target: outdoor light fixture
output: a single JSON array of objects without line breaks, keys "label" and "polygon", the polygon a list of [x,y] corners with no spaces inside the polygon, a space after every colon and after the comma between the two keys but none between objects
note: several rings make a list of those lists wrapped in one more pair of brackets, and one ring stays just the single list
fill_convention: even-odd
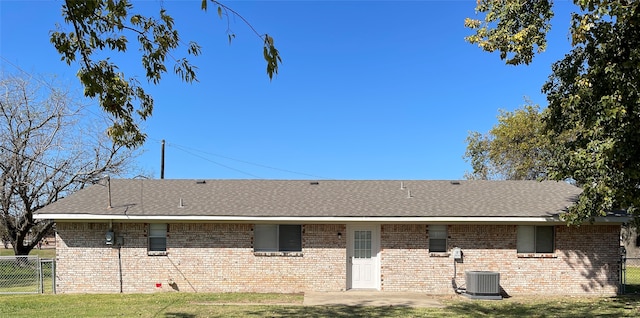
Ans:
[{"label": "outdoor light fixture", "polygon": [[342,235],[341,232],[339,232],[337,233],[338,239],[341,239]]},{"label": "outdoor light fixture", "polygon": [[113,231],[107,231],[105,235],[105,241],[106,245],[113,245],[114,243],[115,236]]}]

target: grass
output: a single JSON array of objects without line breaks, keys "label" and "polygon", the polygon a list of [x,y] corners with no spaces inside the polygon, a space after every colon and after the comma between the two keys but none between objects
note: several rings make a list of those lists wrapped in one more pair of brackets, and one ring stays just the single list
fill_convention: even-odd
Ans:
[{"label": "grass", "polygon": [[[55,259],[56,255],[56,250],[53,248],[50,248],[46,249],[34,249],[28,254],[32,256],[38,255],[41,259]],[[15,255],[13,249],[8,249],[0,248],[0,256],[11,256]]]},{"label": "grass", "polygon": [[626,279],[625,292],[631,294],[636,294],[640,293],[640,267],[635,267],[627,266],[626,269]]},{"label": "grass", "polygon": [[499,301],[487,301],[471,300],[461,297],[444,300],[445,308],[372,307],[340,306],[302,306],[303,294],[256,294],[234,293],[223,294],[165,293],[154,294],[46,295],[0,295],[0,316],[23,317],[102,317],[106,316],[123,317],[258,317],[446,317],[511,317],[515,316],[538,317],[632,317],[640,315],[640,297],[593,298],[529,298],[515,297]]},{"label": "grass", "polygon": [[[0,263],[0,293],[34,293],[40,291],[39,280],[39,275],[34,264],[23,264],[13,261],[4,261]],[[43,265],[43,288],[45,293],[53,293],[53,285],[52,270],[49,263]],[[29,255],[33,256],[36,255],[43,259],[51,259],[55,258],[56,249],[41,249],[43,250],[33,249]],[[0,256],[13,256],[15,252],[11,249],[0,249]]]},{"label": "grass", "polygon": [[[443,300],[444,308],[373,307],[341,306],[302,306],[303,294],[257,294],[235,293],[210,294],[204,293],[154,293],[150,294],[76,294],[69,295],[35,294],[22,294],[16,295],[0,294],[0,317],[101,317],[108,316],[131,317],[179,317],[184,318],[207,317],[402,317],[512,317],[516,316],[531,317],[640,317],[640,296],[632,295],[610,298],[591,298],[569,297],[555,298],[533,297],[515,297],[499,301],[484,301],[472,300],[461,297]],[[627,267],[627,292],[640,293],[640,267]],[[55,258],[55,250],[33,250],[31,255],[38,255],[42,258]],[[33,290],[33,284],[26,287],[16,285],[12,291]],[[51,291],[51,278],[44,282],[45,293]],[[0,255],[13,255],[12,251],[0,249]],[[9,291],[0,286],[0,292]]]}]

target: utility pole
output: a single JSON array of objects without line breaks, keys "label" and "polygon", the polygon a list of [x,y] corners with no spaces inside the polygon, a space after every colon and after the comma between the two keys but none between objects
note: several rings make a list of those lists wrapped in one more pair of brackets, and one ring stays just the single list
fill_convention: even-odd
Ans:
[{"label": "utility pole", "polygon": [[164,138],[161,142],[161,166],[160,179],[164,179],[164,168],[165,162],[164,164],[165,150],[165,142]]}]

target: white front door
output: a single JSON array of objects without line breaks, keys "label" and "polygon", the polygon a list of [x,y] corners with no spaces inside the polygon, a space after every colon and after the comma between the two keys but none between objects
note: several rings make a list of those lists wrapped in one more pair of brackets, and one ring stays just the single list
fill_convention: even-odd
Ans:
[{"label": "white front door", "polygon": [[349,237],[348,256],[350,283],[350,288],[357,289],[377,289],[379,284],[379,267],[378,263],[379,255],[379,226],[374,225],[370,226],[351,226],[348,231]]}]

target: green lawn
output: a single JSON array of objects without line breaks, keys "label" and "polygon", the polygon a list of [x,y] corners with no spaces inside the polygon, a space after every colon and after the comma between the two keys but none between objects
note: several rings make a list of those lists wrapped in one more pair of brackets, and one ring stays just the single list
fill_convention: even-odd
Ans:
[{"label": "green lawn", "polygon": [[[51,263],[44,263],[42,268],[44,280],[43,285],[39,286],[39,275],[35,264],[22,264],[11,261],[7,262],[0,262],[0,293],[34,293],[39,291],[41,287],[45,293],[53,293],[53,283]],[[33,249],[29,255],[37,255],[42,259],[55,259],[55,249],[41,249],[43,250]],[[13,256],[14,252],[10,249],[0,249],[0,256]]]},{"label": "green lawn", "polygon": [[636,294],[640,293],[640,267],[635,267],[627,266],[626,269],[626,281],[625,292],[629,294]]},{"label": "green lawn", "polygon": [[[56,250],[53,248],[49,248],[51,249],[34,249],[28,254],[33,256],[37,255],[42,259],[55,259],[56,254]],[[0,256],[11,256],[15,255],[14,251],[12,249],[8,249],[0,248]]]},{"label": "green lawn", "polygon": [[364,317],[512,317],[516,316],[529,317],[635,317],[640,315],[640,298],[634,297],[599,298],[529,298],[515,297],[499,301],[485,301],[471,300],[461,297],[444,300],[445,308],[369,307],[327,306],[318,306],[308,307],[302,306],[303,295],[277,294],[252,294],[154,293],[156,294],[64,295],[0,295],[0,316],[15,317],[176,317]]}]

